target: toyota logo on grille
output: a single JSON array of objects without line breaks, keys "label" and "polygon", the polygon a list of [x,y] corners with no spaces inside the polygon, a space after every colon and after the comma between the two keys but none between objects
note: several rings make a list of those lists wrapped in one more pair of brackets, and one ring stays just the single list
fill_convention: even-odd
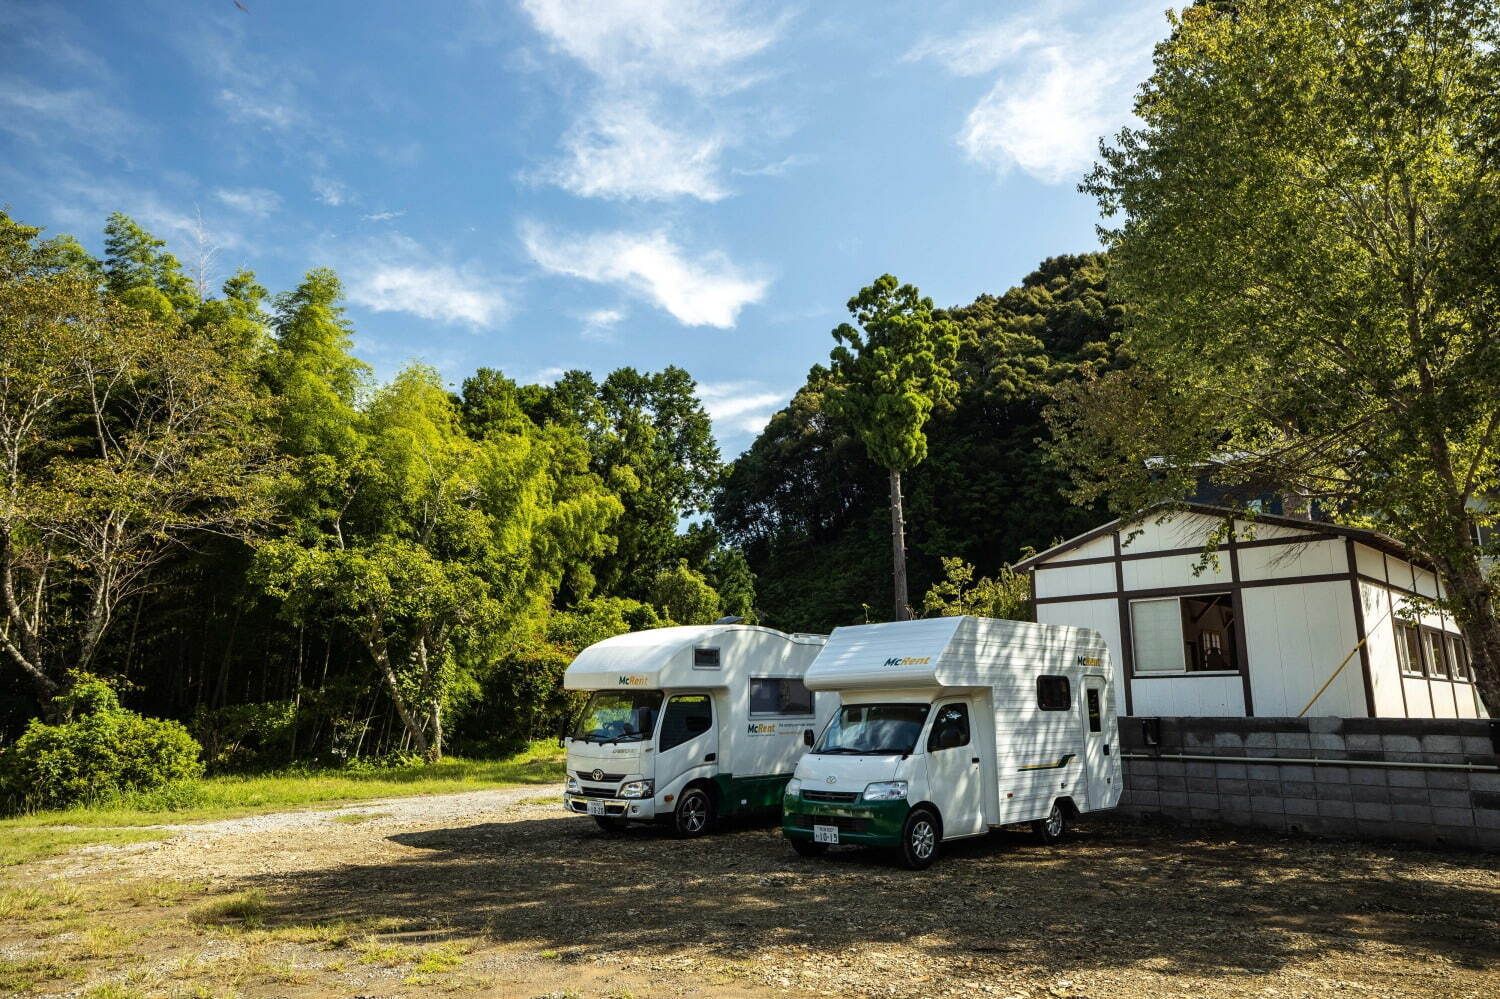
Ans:
[{"label": "toyota logo on grille", "polygon": [[838,779],[836,776],[828,776],[825,781],[828,784],[832,785],[837,783]]},{"label": "toyota logo on grille", "polygon": [[601,782],[604,780],[604,775],[603,771],[599,769],[592,770],[591,777],[592,781]]}]

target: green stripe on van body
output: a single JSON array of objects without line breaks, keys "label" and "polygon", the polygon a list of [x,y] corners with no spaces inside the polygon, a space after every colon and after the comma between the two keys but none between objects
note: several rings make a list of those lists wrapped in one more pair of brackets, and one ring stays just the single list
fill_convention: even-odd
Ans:
[{"label": "green stripe on van body", "polygon": [[1063,756],[1053,763],[1029,765],[1017,768],[1019,772],[1059,769],[1068,765],[1071,761],[1075,759],[1076,754],[1069,753]]},{"label": "green stripe on van body", "polygon": [[819,818],[865,820],[865,828],[858,832],[840,830],[840,843],[887,847],[899,845],[903,828],[912,805],[906,800],[883,801],[840,804],[806,801],[799,795],[786,795],[782,806],[783,814],[782,830],[785,838],[808,840],[813,838],[813,826]]},{"label": "green stripe on van body", "polygon": [[791,777],[792,773],[743,777],[720,773],[712,777],[719,794],[719,813],[722,817],[743,812],[776,810],[781,807],[786,786]]}]

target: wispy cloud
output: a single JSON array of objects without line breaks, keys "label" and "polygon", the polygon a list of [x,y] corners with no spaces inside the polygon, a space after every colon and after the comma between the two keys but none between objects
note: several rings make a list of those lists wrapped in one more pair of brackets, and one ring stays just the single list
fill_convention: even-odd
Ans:
[{"label": "wispy cloud", "polygon": [[509,314],[510,304],[501,280],[472,265],[453,265],[406,236],[394,236],[356,251],[353,260],[342,268],[349,276],[348,297],[354,303],[379,312],[402,312],[435,321],[484,329],[500,325]]},{"label": "wispy cloud", "polygon": [[580,235],[556,233],[530,222],[522,227],[522,239],[531,258],[546,271],[619,287],[662,308],[684,325],[733,328],[743,307],[763,299],[769,284],[765,278],[744,272],[719,252],[687,253],[664,232],[644,233],[609,232]]},{"label": "wispy cloud", "polygon": [[51,89],[17,78],[0,78],[0,127],[31,143],[47,146],[60,132],[69,138],[103,152],[113,152],[138,130],[133,118],[115,106],[98,90],[80,87]]},{"label": "wispy cloud", "polygon": [[619,309],[605,308],[593,310],[584,314],[581,335],[585,340],[600,341],[612,340],[614,328],[626,317],[626,313]]},{"label": "wispy cloud", "polygon": [[585,109],[562,137],[564,156],[529,175],[583,197],[653,200],[689,198],[712,202],[729,195],[719,178],[721,154],[734,142],[744,141],[744,128],[730,129],[720,125],[718,100],[756,80],[743,64],[769,47],[782,33],[786,18],[766,19],[761,8],[727,0],[618,0],[604,5],[588,0],[523,0],[522,5],[552,49],[574,59],[596,79]]},{"label": "wispy cloud", "polygon": [[345,185],[340,181],[326,177],[314,177],[311,183],[315,196],[320,202],[335,207],[341,206],[350,200],[350,195]]},{"label": "wispy cloud", "polygon": [[278,193],[262,188],[228,189],[220,188],[215,191],[215,197],[223,204],[237,211],[258,217],[265,217],[277,211],[280,207],[282,199]]},{"label": "wispy cloud", "polygon": [[817,156],[805,154],[791,154],[778,161],[768,163],[758,167],[746,168],[734,168],[731,173],[741,176],[762,176],[779,177],[798,167],[808,165],[817,161]]},{"label": "wispy cloud", "polygon": [[399,211],[383,211],[362,215],[361,217],[364,221],[380,223],[394,220],[402,217],[406,214],[404,210]]},{"label": "wispy cloud", "polygon": [[1089,21],[1087,30],[1078,30],[1062,16],[1068,11],[1014,17],[947,39],[928,39],[907,52],[907,61],[935,60],[956,76],[995,76],[992,86],[968,114],[956,141],[970,159],[1003,174],[1015,167],[1049,184],[1075,180],[1093,164],[1099,138],[1111,134],[1130,121],[1134,83],[1148,76],[1153,45],[1166,31],[1164,7],[1149,4],[1126,9],[1112,17]]},{"label": "wispy cloud", "polygon": [[785,402],[788,397],[784,392],[770,390],[761,383],[753,381],[704,382],[698,385],[698,394],[718,433],[725,437],[741,434],[758,435],[774,414]]}]

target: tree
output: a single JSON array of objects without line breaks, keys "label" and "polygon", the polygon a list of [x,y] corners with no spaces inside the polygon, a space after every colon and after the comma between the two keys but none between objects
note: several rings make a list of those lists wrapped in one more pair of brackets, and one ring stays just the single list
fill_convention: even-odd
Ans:
[{"label": "tree", "polygon": [[958,348],[957,329],[952,320],[935,317],[931,299],[923,298],[915,285],[899,285],[894,277],[886,273],[850,300],[847,307],[861,329],[844,322],[832,332],[837,344],[831,354],[833,378],[828,395],[831,410],[854,426],[874,462],[888,469],[896,615],[904,621],[909,615],[901,475],[927,457],[927,441],[924,428],[935,407],[949,403],[957,387],[952,375]]},{"label": "tree", "polygon": [[713,623],[720,615],[720,598],[702,574],[690,568],[685,560],[680,560],[676,566],[659,571],[652,580],[648,591],[651,602],[660,609],[670,622],[682,625],[699,625]]},{"label": "tree", "polygon": [[996,578],[984,577],[974,581],[975,567],[957,558],[944,557],[942,562],[946,578],[933,584],[924,597],[923,610],[928,615],[937,617],[971,615],[993,618],[1026,621],[1034,621],[1029,577],[1015,572],[1008,566],[1003,566]]},{"label": "tree", "polygon": [[120,213],[113,213],[106,222],[104,278],[109,291],[121,301],[146,310],[163,319],[189,315],[201,297],[195,283],[184,274],[176,257],[164,251],[166,243],[140,227],[134,220]]},{"label": "tree", "polygon": [[1483,700],[1500,711],[1500,624],[1495,587],[1484,576],[1475,526],[1495,523],[1500,433],[1500,181],[1500,8],[1494,0],[1242,1],[1191,7],[1176,19],[1136,104],[1141,127],[1122,131],[1084,187],[1117,224],[1105,232],[1116,293],[1133,304],[1126,339],[1140,366],[1062,393],[1053,421],[1059,458],[1075,470],[1079,497],[1104,497],[1120,513],[1189,494],[1201,476],[1242,495],[1271,487],[1391,534],[1431,557],[1445,581],[1449,607],[1469,638]]},{"label": "tree", "polygon": [[231,356],[219,326],[196,330],[100,294],[94,269],[78,264],[70,241],[35,243],[37,231],[0,216],[6,258],[0,270],[0,599],[5,613],[0,645],[43,700],[67,688],[72,672],[89,669],[121,605],[154,585],[153,571],[191,540],[208,535],[247,536],[266,515],[264,480],[272,467],[268,444],[256,427],[260,403]]}]

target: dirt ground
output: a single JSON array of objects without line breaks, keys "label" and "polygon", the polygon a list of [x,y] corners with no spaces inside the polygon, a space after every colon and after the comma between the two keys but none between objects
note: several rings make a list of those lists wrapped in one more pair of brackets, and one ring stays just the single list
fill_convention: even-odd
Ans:
[{"label": "dirt ground", "polygon": [[407,996],[747,997],[792,994],[887,997],[1464,996],[1500,996],[1500,857],[1282,838],[1236,830],[1188,830],[1095,820],[1052,848],[1011,830],[955,846],[928,872],[905,872],[877,853],[841,848],[818,860],[797,859],[772,826],[742,825],[687,843],[646,827],[608,836],[532,788],[391,801],[185,827],[164,843],[95,849],[9,869],[0,878],[0,994],[91,996],[106,999],[161,995],[402,997]]}]

